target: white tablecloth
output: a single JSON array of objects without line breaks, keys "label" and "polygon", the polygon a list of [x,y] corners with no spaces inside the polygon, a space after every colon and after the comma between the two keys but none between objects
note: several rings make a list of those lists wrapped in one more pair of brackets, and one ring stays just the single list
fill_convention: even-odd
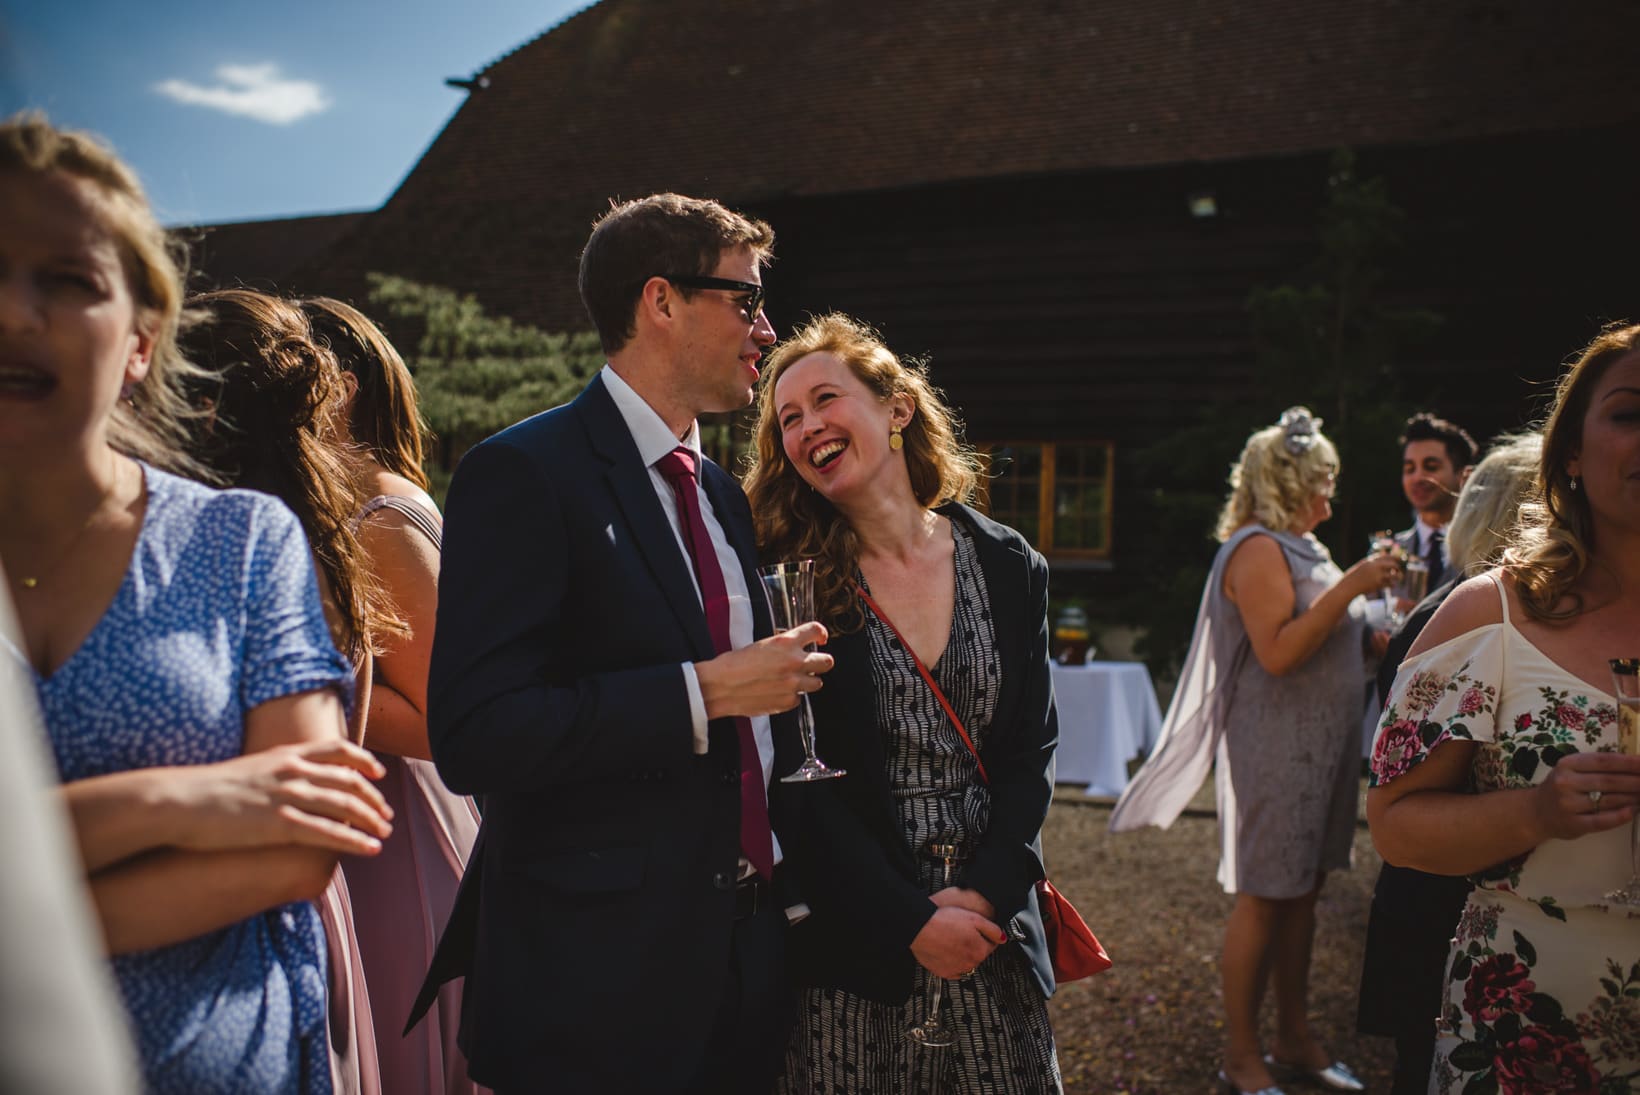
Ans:
[{"label": "white tablecloth", "polygon": [[1055,781],[1062,783],[1086,783],[1089,795],[1118,795],[1127,786],[1127,762],[1151,750],[1161,725],[1161,713],[1147,668],[1141,663],[1098,661],[1082,666],[1052,666],[1060,733]]}]

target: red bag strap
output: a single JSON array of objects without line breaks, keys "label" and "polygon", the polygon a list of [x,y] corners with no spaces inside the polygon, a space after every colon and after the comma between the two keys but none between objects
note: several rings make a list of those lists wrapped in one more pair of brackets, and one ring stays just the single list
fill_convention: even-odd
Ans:
[{"label": "red bag strap", "polygon": [[978,752],[971,738],[943,692],[908,642],[878,605],[859,583],[851,580],[857,594],[878,618],[896,637],[931,690],[974,758],[982,781],[988,786],[989,778]]}]

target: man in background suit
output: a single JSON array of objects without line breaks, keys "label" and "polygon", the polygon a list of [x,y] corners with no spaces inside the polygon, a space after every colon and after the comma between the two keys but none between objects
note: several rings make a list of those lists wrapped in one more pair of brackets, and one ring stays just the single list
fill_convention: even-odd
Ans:
[{"label": "man in background suit", "polygon": [[764,1092],[780,1069],[789,1004],[784,972],[785,914],[770,890],[783,798],[766,796],[771,774],[795,768],[788,719],[779,719],[779,760],[768,714],[792,709],[832,660],[804,648],[826,638],[818,622],[773,635],[759,578],[750,511],[736,482],[699,453],[698,415],[748,406],[763,351],[776,337],[762,310],[761,268],[771,256],[773,231],[711,202],[665,194],[617,205],[596,224],[581,259],[580,287],[609,363],[574,401],[503,430],[464,456],[449,491],[429,698],[430,745],[441,776],[455,792],[484,796],[484,827],[442,948],[470,946],[460,1039],[474,1079],[504,1093],[524,1091]]},{"label": "man in background suit", "polygon": [[1408,420],[1400,442],[1403,452],[1402,489],[1415,514],[1415,525],[1395,535],[1395,541],[1403,550],[1424,560],[1429,569],[1427,589],[1432,590],[1443,582],[1446,567],[1445,526],[1450,521],[1462,483],[1473,468],[1478,446],[1467,432],[1450,422],[1422,412]]}]

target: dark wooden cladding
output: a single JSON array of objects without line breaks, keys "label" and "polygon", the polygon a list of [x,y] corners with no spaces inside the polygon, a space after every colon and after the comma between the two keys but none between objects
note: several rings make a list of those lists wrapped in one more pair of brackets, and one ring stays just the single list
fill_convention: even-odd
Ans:
[{"label": "dark wooden cladding", "polygon": [[[1246,305],[1255,286],[1301,281],[1319,252],[1318,223],[1329,159],[1319,154],[1260,162],[957,184],[903,191],[766,203],[754,209],[777,227],[779,260],[768,273],[772,317],[783,331],[809,314],[837,308],[874,323],[898,352],[930,357],[933,376],[963,413],[973,437],[1110,438],[1120,453],[1179,420],[1181,407],[1209,405],[1241,393],[1251,376],[1255,352]],[[1636,223],[1615,170],[1575,171],[1633,140],[1634,126],[1618,131],[1560,134],[1362,153],[1359,173],[1384,178],[1391,198],[1406,212],[1403,249],[1391,261],[1381,293],[1384,302],[1438,312],[1445,323],[1431,340],[1407,350],[1410,369],[1429,373],[1429,385],[1409,394],[1489,435],[1531,417],[1535,394],[1600,321],[1634,307]],[[1214,194],[1220,214],[1209,221],[1190,218],[1187,197],[1198,190]]]},{"label": "dark wooden cladding", "polygon": [[957,186],[929,191],[810,201],[761,209],[777,227],[780,258],[768,275],[776,324],[789,324],[812,312],[839,309],[874,323],[898,352],[929,357],[933,376],[966,418],[971,437],[1107,438],[1131,446],[1176,413],[1177,400],[1223,396],[1244,381],[1253,351],[1244,306],[1250,288],[1304,262],[1311,238],[1307,226],[1196,222],[1188,216],[1186,172],[1144,172],[1105,178],[1055,178]]}]

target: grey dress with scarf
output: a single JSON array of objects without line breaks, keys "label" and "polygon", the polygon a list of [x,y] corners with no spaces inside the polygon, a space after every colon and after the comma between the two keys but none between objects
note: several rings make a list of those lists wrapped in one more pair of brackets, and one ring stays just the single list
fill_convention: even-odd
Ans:
[{"label": "grey dress with scarf", "polygon": [[1206,584],[1190,651],[1154,753],[1126,790],[1112,816],[1111,829],[1118,832],[1149,825],[1169,826],[1192,797],[1216,759],[1216,786],[1221,833],[1219,880],[1226,890],[1273,899],[1297,897],[1314,889],[1318,873],[1350,866],[1359,779],[1359,709],[1365,677],[1362,650],[1365,601],[1357,597],[1318,650],[1283,676],[1271,675],[1254,656],[1238,609],[1223,593],[1224,570],[1235,551],[1250,535],[1268,535],[1281,546],[1294,588],[1294,619],[1343,576],[1324,546],[1314,538],[1248,525],[1236,531],[1219,549]]}]

